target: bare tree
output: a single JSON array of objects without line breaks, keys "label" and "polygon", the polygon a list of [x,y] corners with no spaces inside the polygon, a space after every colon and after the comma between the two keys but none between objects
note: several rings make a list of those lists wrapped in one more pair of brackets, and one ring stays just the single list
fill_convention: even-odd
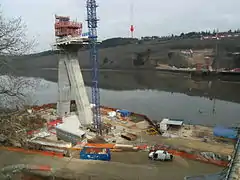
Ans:
[{"label": "bare tree", "polygon": [[0,12],[0,76],[0,93],[1,101],[0,106],[4,104],[10,105],[10,104],[18,102],[18,104],[22,103],[26,99],[26,95],[30,92],[29,91],[34,89],[38,83],[34,80],[30,80],[23,77],[17,77],[16,72],[13,67],[11,67],[10,63],[12,57],[24,55],[30,51],[34,45],[34,41],[29,41],[26,34],[26,27],[21,18],[8,19],[4,17],[2,12]]},{"label": "bare tree", "polygon": [[[29,78],[21,77],[17,76],[17,70],[14,69],[14,61],[18,61],[16,60],[12,61],[12,57],[16,59],[16,56],[21,56],[29,52],[34,45],[34,41],[29,41],[27,37],[26,31],[26,27],[20,18],[16,18],[10,19],[4,18],[3,14],[4,13],[0,12],[0,144],[7,141],[8,145],[17,146],[14,144],[21,144],[21,147],[26,142],[27,136],[26,131],[33,128],[31,127],[37,119],[35,117],[33,118],[35,121],[31,121],[28,115],[26,115],[24,109],[19,109],[23,105],[25,105],[26,101],[29,97],[29,96],[35,89],[40,81],[33,78]],[[5,110],[11,108],[16,108],[8,111]]]},{"label": "bare tree", "polygon": [[32,93],[36,90],[35,89],[38,85],[40,80],[33,79],[22,77],[18,77],[14,75],[10,74],[8,74],[0,77],[0,99],[2,103],[0,103],[0,107],[12,108],[19,107],[26,104],[26,103],[30,103]]},{"label": "bare tree", "polygon": [[10,55],[21,55],[28,52],[33,47],[34,43],[34,41],[31,41],[27,40],[26,33],[26,27],[21,18],[20,17],[18,18],[8,19],[4,18],[3,14],[1,11],[0,13],[0,54],[9,56]]}]

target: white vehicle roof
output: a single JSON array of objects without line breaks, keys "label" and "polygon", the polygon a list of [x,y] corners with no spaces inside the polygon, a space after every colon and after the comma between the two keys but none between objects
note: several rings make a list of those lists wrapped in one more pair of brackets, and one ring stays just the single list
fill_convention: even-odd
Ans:
[{"label": "white vehicle roof", "polygon": [[[163,153],[165,151],[163,150],[158,150],[154,153]],[[166,152],[167,152],[167,151],[166,150]]]}]

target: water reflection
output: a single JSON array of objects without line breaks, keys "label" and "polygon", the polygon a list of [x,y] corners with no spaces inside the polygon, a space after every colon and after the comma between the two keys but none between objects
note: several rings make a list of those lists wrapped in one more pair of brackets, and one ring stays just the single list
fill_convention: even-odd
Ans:
[{"label": "water reflection", "polygon": [[[173,118],[183,119],[187,121],[192,123],[213,125],[218,124],[227,125],[231,126],[239,123],[238,115],[240,111],[240,105],[236,103],[229,102],[215,99],[212,100],[208,98],[204,97],[191,96],[181,93],[177,93],[157,90],[155,89],[145,89],[121,90],[117,90],[103,89],[103,87],[100,91],[101,95],[101,104],[103,105],[120,108],[124,108],[129,110],[148,115],[151,119],[159,120],[166,117]],[[39,104],[57,101],[57,83],[45,81],[48,85],[46,89],[41,88],[41,90],[36,92],[36,95],[34,100],[38,100]],[[170,81],[164,81],[162,82],[158,82],[158,84],[166,84],[169,86],[160,86],[163,87],[172,87],[174,84]],[[208,82],[201,86],[201,81],[200,84],[195,87],[195,89],[199,87],[208,87]],[[87,87],[87,92],[90,98],[91,91],[90,87]],[[182,89],[187,86],[181,85],[182,82],[174,81],[179,84]],[[131,85],[124,83],[123,86],[126,87]],[[173,89],[178,86],[174,85]],[[120,82],[114,82],[117,84]],[[130,81],[129,79],[125,81]]]},{"label": "water reflection", "polygon": [[[206,97],[207,98],[213,99],[215,98],[221,100],[236,102],[240,103],[240,83],[225,82],[217,80],[210,81],[197,78],[191,78],[187,75],[178,74],[176,75],[166,74],[158,72],[147,71],[143,72],[117,71],[118,72],[105,71],[101,71],[99,78],[100,82],[100,86],[102,89],[117,90],[131,90],[142,89],[140,90],[149,89],[170,92],[183,93],[192,96]],[[35,71],[28,74],[23,74],[34,77],[40,77],[50,81],[57,82],[57,70],[43,70],[41,71]],[[83,71],[83,75],[86,86],[91,86],[91,73],[88,71]]]},{"label": "water reflection", "polygon": [[[99,76],[101,92],[101,104],[108,106],[123,108],[145,114],[154,119],[158,120],[165,117],[174,118],[181,118],[194,123],[207,124],[211,125],[218,124],[226,124],[230,126],[239,122],[238,115],[240,111],[240,98],[240,83],[225,82],[218,80],[209,80],[196,77],[192,78],[187,75],[163,73],[150,71],[113,71],[100,71],[100,76]],[[57,100],[57,84],[48,82],[49,87],[37,92],[37,96],[34,98],[40,103],[53,102]],[[32,71],[25,71],[21,76],[40,77],[50,81],[57,82],[57,70],[38,70]],[[91,71],[83,71],[83,75],[86,86],[91,86]],[[88,94],[90,93],[90,88],[87,88]]]}]

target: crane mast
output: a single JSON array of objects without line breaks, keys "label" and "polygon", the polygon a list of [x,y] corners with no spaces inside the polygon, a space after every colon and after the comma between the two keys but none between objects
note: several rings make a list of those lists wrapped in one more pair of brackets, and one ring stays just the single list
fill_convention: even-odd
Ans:
[{"label": "crane mast", "polygon": [[99,134],[102,134],[101,125],[100,103],[100,96],[98,80],[99,78],[99,62],[98,58],[97,41],[97,24],[98,20],[96,12],[97,7],[96,0],[88,0],[86,1],[87,13],[87,20],[89,33],[89,37],[90,43],[89,42],[90,48],[90,58],[92,65],[92,103],[94,104],[93,111],[93,122],[95,127],[98,131]]}]

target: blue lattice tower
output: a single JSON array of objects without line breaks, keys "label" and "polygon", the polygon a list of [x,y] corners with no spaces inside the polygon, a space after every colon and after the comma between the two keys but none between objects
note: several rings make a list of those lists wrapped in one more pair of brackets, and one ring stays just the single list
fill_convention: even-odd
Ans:
[{"label": "blue lattice tower", "polygon": [[97,0],[87,0],[87,6],[86,4],[87,10],[87,19],[89,32],[90,46],[90,59],[92,63],[92,103],[95,104],[93,111],[93,121],[95,126],[98,130],[100,134],[102,134],[101,125],[100,103],[100,95],[98,82],[99,72],[98,49],[97,51],[97,25],[98,19],[96,13],[97,6],[96,1]]}]

